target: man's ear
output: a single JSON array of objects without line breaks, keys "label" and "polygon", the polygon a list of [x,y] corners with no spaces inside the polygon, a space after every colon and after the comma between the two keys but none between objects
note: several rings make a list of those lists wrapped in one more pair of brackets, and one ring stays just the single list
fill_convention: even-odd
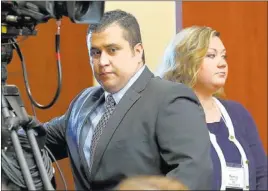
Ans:
[{"label": "man's ear", "polygon": [[134,48],[134,54],[138,62],[143,62],[142,57],[144,53],[143,54],[144,51],[142,43],[139,43],[135,45]]}]

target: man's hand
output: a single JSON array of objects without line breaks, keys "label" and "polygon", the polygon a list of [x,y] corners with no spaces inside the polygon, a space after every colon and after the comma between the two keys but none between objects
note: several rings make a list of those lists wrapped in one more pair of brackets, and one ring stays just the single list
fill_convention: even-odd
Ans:
[{"label": "man's hand", "polygon": [[[18,117],[12,117],[6,118],[2,124],[1,130],[1,134],[2,148],[11,146],[12,144],[11,138],[10,136],[11,130],[18,130],[19,139],[21,136],[24,137],[26,136],[24,132],[25,131],[27,131],[27,129],[33,129],[35,132],[37,142],[40,149],[44,148],[47,133],[45,128],[43,126],[35,117],[31,116],[29,116],[28,120],[22,120]],[[20,129],[21,126],[24,130]]]},{"label": "man's hand", "polygon": [[27,129],[32,129],[37,133],[36,138],[38,145],[40,149],[44,148],[45,143],[46,139],[47,132],[45,128],[43,127],[42,123],[38,121],[35,117],[31,116],[29,116],[29,121],[25,124],[22,126],[25,131],[27,131]]}]

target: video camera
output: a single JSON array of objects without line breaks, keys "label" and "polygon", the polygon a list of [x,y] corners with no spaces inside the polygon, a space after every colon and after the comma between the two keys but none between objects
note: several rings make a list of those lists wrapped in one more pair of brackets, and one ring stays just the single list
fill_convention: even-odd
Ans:
[{"label": "video camera", "polygon": [[63,15],[69,17],[72,22],[82,24],[93,24],[98,23],[103,14],[104,10],[104,1],[40,1],[1,1],[2,10],[1,13],[2,38],[7,38],[19,36],[24,35],[35,35],[34,27],[38,24],[47,22],[50,18],[60,19]]},{"label": "video camera", "polygon": [[[18,45],[15,39],[19,36],[29,36],[38,34],[34,27],[40,23],[46,23],[49,19],[53,18],[57,20],[57,24],[63,16],[68,17],[73,23],[84,24],[95,24],[99,22],[104,12],[104,1],[1,1],[1,85],[1,102],[2,114],[1,112],[2,125],[1,129],[2,135],[1,140],[2,138],[2,165],[1,167],[4,172],[6,179],[10,178],[9,182],[12,182],[20,188],[28,188],[28,190],[42,189],[50,190],[54,189],[51,183],[51,175],[48,175],[48,171],[45,166],[36,138],[36,131],[31,127],[25,127],[25,124],[31,123],[20,96],[18,88],[14,85],[6,85],[7,75],[7,64],[9,64],[12,59],[12,55],[13,49],[16,49],[23,64],[23,58]],[[42,184],[37,186],[31,175],[29,168],[29,159],[25,160],[23,149],[21,145],[17,131],[19,128],[24,129],[31,147],[35,162],[38,168]],[[8,166],[10,166],[8,160],[8,154],[10,150],[15,151],[17,158],[16,162],[19,163],[22,178],[16,178],[11,172]],[[56,36],[56,51],[59,51],[59,24]],[[7,148],[9,144],[5,144],[7,139],[11,139],[12,145],[12,149]],[[57,98],[59,92],[57,91],[56,95],[51,103],[53,104]],[[9,164],[5,166],[3,167],[3,160],[5,160],[4,164]],[[59,80],[61,83],[61,74]],[[25,80],[25,84],[27,88],[27,84]],[[58,72],[60,67],[58,65]],[[60,65],[59,61],[56,62]],[[61,68],[59,73],[61,73]]]}]

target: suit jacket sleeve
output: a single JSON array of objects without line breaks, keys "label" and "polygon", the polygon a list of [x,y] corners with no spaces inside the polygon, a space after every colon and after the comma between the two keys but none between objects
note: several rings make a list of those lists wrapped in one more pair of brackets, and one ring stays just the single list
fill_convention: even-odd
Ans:
[{"label": "suit jacket sleeve", "polygon": [[160,106],[156,128],[157,134],[157,138],[160,149],[161,156],[168,168],[167,176],[174,177],[186,185],[191,190],[199,189],[206,190],[211,189],[212,185],[212,163],[210,155],[210,143],[208,131],[203,110],[195,94],[188,88],[182,85],[178,85],[168,92],[163,102]]},{"label": "suit jacket sleeve", "polygon": [[72,101],[67,111],[64,115],[55,118],[50,121],[43,124],[44,126],[47,130],[47,134],[46,145],[52,153],[56,159],[57,160],[59,160],[68,157],[67,146],[65,133],[66,131],[66,120],[68,119],[70,112],[76,101],[82,93],[86,91],[88,89],[85,89],[79,93]]},{"label": "suit jacket sleeve", "polygon": [[67,149],[65,137],[65,115],[63,115],[63,116],[55,118],[50,121],[46,123],[44,123],[44,126],[47,130],[47,134],[46,145],[52,153],[56,159],[57,160],[59,160],[68,157],[67,154]]}]

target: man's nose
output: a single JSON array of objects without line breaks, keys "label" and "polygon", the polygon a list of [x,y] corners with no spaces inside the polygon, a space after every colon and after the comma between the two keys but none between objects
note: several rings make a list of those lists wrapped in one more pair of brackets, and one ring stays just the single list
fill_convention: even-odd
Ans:
[{"label": "man's nose", "polygon": [[103,50],[100,57],[100,65],[103,66],[108,65],[110,63],[109,58],[110,57],[106,54],[108,53],[105,53]]}]

